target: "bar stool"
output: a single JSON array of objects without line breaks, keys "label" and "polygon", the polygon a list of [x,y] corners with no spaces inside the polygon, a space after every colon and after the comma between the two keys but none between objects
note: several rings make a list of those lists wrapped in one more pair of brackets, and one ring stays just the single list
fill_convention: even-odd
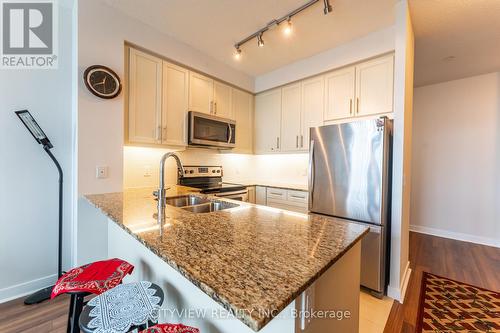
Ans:
[{"label": "bar stool", "polygon": [[164,298],[164,294],[161,288],[157,285],[147,281],[122,284],[94,298],[87,303],[81,314],[79,324],[81,331],[85,333],[124,333],[136,329],[142,330],[157,323],[159,314],[159,310]]},{"label": "bar stool", "polygon": [[141,333],[200,333],[199,329],[181,324],[158,324],[140,332]]},{"label": "bar stool", "polygon": [[89,264],[72,269],[63,275],[56,283],[52,291],[51,299],[61,294],[70,294],[71,296],[67,328],[67,333],[75,333],[79,332],[78,323],[82,309],[85,304],[85,297],[92,294],[98,295],[120,284],[125,276],[133,271],[134,266],[123,260],[115,258],[107,260],[94,262]]}]

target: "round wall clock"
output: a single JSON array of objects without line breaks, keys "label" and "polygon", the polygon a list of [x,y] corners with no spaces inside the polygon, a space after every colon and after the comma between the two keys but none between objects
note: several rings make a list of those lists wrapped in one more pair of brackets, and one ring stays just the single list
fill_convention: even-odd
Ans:
[{"label": "round wall clock", "polygon": [[84,80],[85,84],[89,91],[100,98],[109,99],[113,98],[119,95],[121,90],[121,84],[119,76],[115,72],[109,68],[101,65],[94,65],[87,68],[84,73]]}]

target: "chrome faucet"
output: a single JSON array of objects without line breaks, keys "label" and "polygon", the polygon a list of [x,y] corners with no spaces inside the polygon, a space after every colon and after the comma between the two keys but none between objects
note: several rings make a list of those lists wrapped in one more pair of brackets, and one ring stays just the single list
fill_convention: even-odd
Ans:
[{"label": "chrome faucet", "polygon": [[159,187],[158,191],[154,192],[154,194],[158,200],[158,223],[160,226],[160,234],[162,234],[162,230],[163,226],[166,194],[164,178],[165,162],[167,158],[172,157],[174,158],[177,164],[178,169],[178,173],[177,182],[179,182],[180,177],[184,176],[184,168],[177,154],[173,153],[174,152],[170,152],[163,155],[160,161],[159,182]]}]

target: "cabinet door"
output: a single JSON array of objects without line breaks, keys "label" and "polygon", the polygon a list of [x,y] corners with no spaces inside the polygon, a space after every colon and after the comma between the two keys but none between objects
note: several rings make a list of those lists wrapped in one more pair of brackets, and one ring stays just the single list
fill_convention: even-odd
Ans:
[{"label": "cabinet door", "polygon": [[355,70],[354,66],[349,68],[343,69],[330,73],[325,76],[326,93],[325,104],[325,114],[324,121],[334,120],[351,117],[354,115],[355,82]]},{"label": "cabinet door", "polygon": [[356,115],[361,116],[393,112],[393,76],[394,60],[392,55],[385,57],[366,62],[356,66]]},{"label": "cabinet door", "polygon": [[187,127],[186,123],[188,107],[188,85],[189,71],[183,68],[163,61],[162,114],[162,144],[169,145],[187,145],[187,137],[186,133]]},{"label": "cabinet door", "polygon": [[217,81],[214,81],[214,97],[213,114],[214,114],[220,117],[228,118],[233,119],[232,106],[232,88],[227,85]]},{"label": "cabinet door", "polygon": [[301,121],[301,83],[298,83],[282,87],[282,111],[281,134],[281,140],[282,142],[281,151],[296,151],[300,149]]},{"label": "cabinet door", "polygon": [[162,101],[161,97],[162,89],[162,60],[150,55],[134,49],[130,49],[129,66],[129,96],[128,119],[128,141],[131,143],[161,143],[161,105]]},{"label": "cabinet door", "polygon": [[275,89],[256,95],[255,102],[256,105],[255,110],[255,149],[256,153],[261,153],[276,152],[280,151],[280,134],[281,112],[281,89]]},{"label": "cabinet door", "polygon": [[302,82],[302,119],[301,134],[299,146],[300,150],[307,150],[309,145],[309,130],[311,127],[315,127],[323,125],[324,103],[324,76],[313,78]]},{"label": "cabinet door", "polygon": [[190,72],[189,87],[189,110],[194,111],[206,113],[212,113],[213,109],[213,80],[210,78],[194,72]]},{"label": "cabinet door", "polygon": [[243,153],[253,153],[253,141],[254,121],[253,102],[254,98],[252,94],[236,89],[232,89],[232,111],[236,124],[236,148],[232,151]]}]

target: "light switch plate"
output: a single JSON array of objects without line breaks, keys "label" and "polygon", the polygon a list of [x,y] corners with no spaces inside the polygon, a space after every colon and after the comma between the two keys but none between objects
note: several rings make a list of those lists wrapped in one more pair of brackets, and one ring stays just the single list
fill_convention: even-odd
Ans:
[{"label": "light switch plate", "polygon": [[96,178],[99,179],[104,179],[108,177],[108,167],[106,166],[96,166]]}]

